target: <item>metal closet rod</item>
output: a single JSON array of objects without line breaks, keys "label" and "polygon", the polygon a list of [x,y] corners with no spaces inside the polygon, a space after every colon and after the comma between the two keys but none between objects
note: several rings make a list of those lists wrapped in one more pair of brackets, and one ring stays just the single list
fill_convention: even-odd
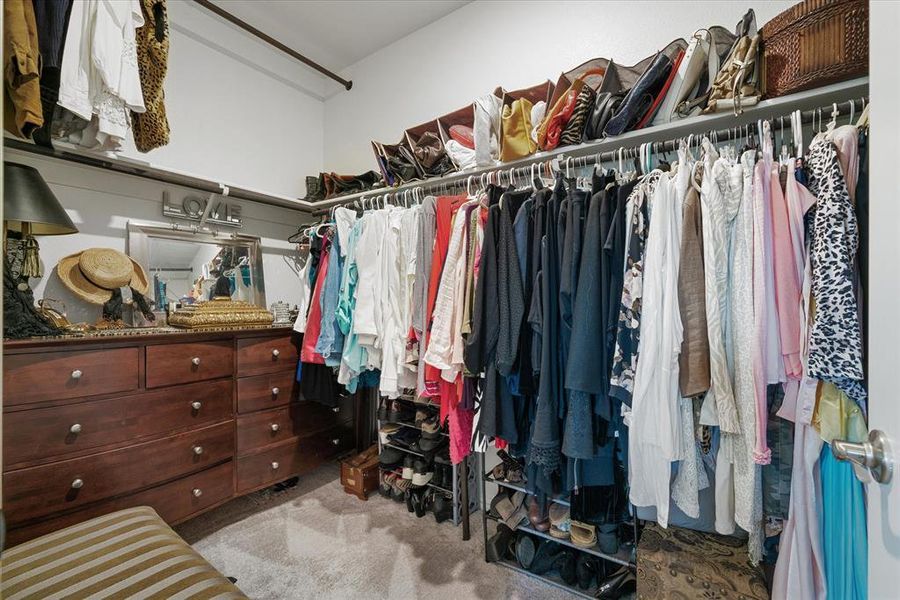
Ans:
[{"label": "metal closet rod", "polygon": [[193,0],[198,4],[274,47],[340,84],[347,90],[352,89],[352,80],[347,80],[291,48],[220,7],[209,0]]},{"label": "metal closet rod", "polygon": [[[498,168],[467,175],[463,172],[457,173],[448,178],[404,184],[398,188],[373,189],[371,193],[349,197],[345,202],[337,202],[330,206],[313,211],[313,215],[328,214],[334,207],[372,199],[386,197],[388,201],[402,199],[404,194],[413,194],[415,189],[427,193],[434,190],[449,190],[468,187],[471,183],[498,182],[505,176],[507,180],[541,174],[539,169],[548,169],[551,173],[568,167],[581,168],[619,159],[629,159],[638,157],[642,145],[624,146],[607,151],[573,157],[563,153],[551,158],[545,156],[531,161],[527,164],[506,169]],[[801,112],[801,124],[825,123],[836,106],[843,116],[849,112],[840,111],[841,107],[860,113],[868,101],[868,96],[844,101]],[[756,131],[754,123],[693,134],[693,139],[700,141],[705,135],[717,143],[738,139]],[[646,142],[654,153],[676,151],[680,143],[689,137],[683,136],[667,140]],[[782,128],[791,129],[790,114],[759,120],[773,123],[773,131],[776,135]],[[573,151],[579,150],[574,146]]]}]

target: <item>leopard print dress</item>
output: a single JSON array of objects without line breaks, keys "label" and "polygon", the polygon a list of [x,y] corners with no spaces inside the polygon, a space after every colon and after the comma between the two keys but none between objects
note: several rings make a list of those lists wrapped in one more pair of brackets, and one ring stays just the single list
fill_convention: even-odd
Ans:
[{"label": "leopard print dress", "polygon": [[141,6],[145,22],[144,26],[136,30],[138,65],[146,112],[142,113],[132,113],[132,122],[135,145],[140,152],[147,152],[168,144],[170,131],[166,115],[164,90],[163,86],[166,75],[169,49],[169,35],[166,0],[141,0]]}]

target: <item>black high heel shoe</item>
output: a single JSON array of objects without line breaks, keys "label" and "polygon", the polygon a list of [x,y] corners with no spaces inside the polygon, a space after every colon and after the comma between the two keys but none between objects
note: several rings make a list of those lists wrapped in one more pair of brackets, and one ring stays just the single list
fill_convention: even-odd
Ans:
[{"label": "black high heel shoe", "polygon": [[636,574],[628,567],[624,566],[601,582],[594,597],[603,600],[615,600],[626,594],[636,592]]}]

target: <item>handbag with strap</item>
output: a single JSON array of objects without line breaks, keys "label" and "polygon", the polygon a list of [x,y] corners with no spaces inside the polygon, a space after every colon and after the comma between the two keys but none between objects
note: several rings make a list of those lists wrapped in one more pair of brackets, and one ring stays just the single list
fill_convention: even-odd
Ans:
[{"label": "handbag with strap", "polygon": [[711,86],[708,102],[702,114],[732,109],[737,116],[743,112],[742,106],[751,106],[757,103],[761,95],[761,37],[758,33],[753,9],[749,9],[736,27],[737,38]]},{"label": "handbag with strap", "polygon": [[584,142],[603,138],[603,132],[606,125],[618,109],[625,96],[625,92],[602,92],[597,94],[591,112],[588,116],[583,136]]},{"label": "handbag with strap", "polygon": [[598,67],[587,70],[575,79],[564,94],[560,95],[556,101],[547,112],[543,121],[538,129],[538,146],[543,150],[552,150],[558,146],[564,129],[573,114],[580,94],[585,85],[585,79],[590,76],[605,76],[607,70]]},{"label": "handbag with strap", "polygon": [[625,96],[618,111],[609,121],[604,129],[604,135],[608,137],[620,135],[635,128],[651,110],[657,97],[664,91],[675,62],[678,56],[687,46],[687,42],[681,38],[671,43],[654,57],[653,61]]}]

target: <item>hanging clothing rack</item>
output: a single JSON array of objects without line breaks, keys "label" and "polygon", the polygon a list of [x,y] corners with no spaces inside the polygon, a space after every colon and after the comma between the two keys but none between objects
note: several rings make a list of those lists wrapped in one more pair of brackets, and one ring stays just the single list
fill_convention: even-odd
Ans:
[{"label": "hanging clothing rack", "polygon": [[194,0],[194,2],[279,50],[340,84],[347,90],[351,89],[353,84],[352,80],[346,80],[335,73],[258,29],[219,6],[208,0]]},{"label": "hanging clothing rack", "polygon": [[713,138],[717,133],[719,142],[729,140],[729,133],[737,127],[741,130],[762,120],[776,120],[776,129],[780,131],[779,119],[783,118],[788,129],[790,112],[803,109],[804,124],[809,123],[820,114],[824,115],[823,122],[827,122],[835,102],[842,116],[849,113],[851,100],[857,115],[862,110],[861,105],[868,100],[868,78],[864,77],[761,102],[738,116],[730,112],[696,116],[657,126],[629,132],[620,136],[535,154],[526,158],[499,165],[452,173],[443,177],[411,182],[392,188],[384,188],[343,196],[314,203],[313,215],[326,215],[334,206],[349,205],[363,198],[369,199],[379,196],[397,197],[402,192],[419,188],[428,195],[431,191],[464,189],[471,177],[478,181],[483,176],[499,174],[504,176],[512,171],[516,177],[530,174],[531,166],[553,161],[561,165],[569,157],[580,167],[593,165],[599,155],[601,162],[613,160],[620,147],[636,153],[641,143],[654,142],[654,152],[675,150],[678,142],[692,134],[695,138],[708,134]]}]

